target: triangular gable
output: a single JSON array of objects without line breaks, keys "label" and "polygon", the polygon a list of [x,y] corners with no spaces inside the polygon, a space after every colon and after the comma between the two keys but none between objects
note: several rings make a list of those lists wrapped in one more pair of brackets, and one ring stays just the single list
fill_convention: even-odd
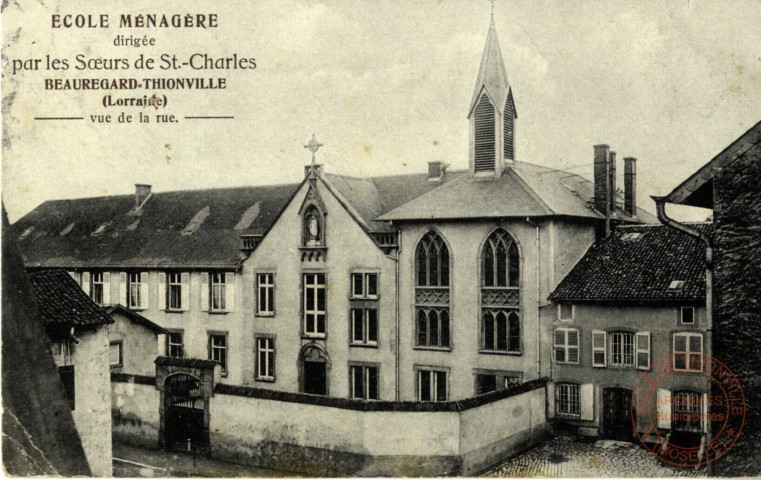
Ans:
[{"label": "triangular gable", "polygon": [[[299,215],[303,215],[304,211],[311,205],[316,205],[323,215],[325,215],[328,213],[325,205],[319,193],[315,187],[314,179],[310,177],[309,181],[310,185],[307,193],[298,212]],[[286,208],[287,204],[283,207]]]}]

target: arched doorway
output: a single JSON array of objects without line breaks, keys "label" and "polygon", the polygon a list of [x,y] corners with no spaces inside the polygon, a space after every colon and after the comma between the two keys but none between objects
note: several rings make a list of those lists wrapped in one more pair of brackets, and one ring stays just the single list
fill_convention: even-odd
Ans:
[{"label": "arched doorway", "polygon": [[205,427],[204,415],[206,407],[202,383],[197,377],[183,373],[170,375],[165,381],[165,409],[166,421],[164,433],[166,447],[172,450],[191,452],[204,451],[208,443],[208,431]]},{"label": "arched doorway", "polygon": [[328,375],[330,368],[330,362],[328,354],[321,345],[313,344],[308,344],[303,347],[299,356],[300,386],[300,390],[304,393],[327,396],[329,391],[328,386]]}]

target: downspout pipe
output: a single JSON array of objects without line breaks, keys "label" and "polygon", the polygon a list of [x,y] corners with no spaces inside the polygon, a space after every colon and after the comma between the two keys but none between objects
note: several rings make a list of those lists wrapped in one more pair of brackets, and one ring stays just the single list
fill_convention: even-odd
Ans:
[{"label": "downspout pipe", "polygon": [[[389,256],[395,263],[395,381],[395,400],[400,402],[400,314],[400,267],[399,263],[402,250],[402,233],[400,229],[396,229],[397,245],[395,257]],[[393,222],[388,223],[393,227]]]},{"label": "downspout pipe", "polygon": [[[713,351],[712,340],[713,318],[713,266],[714,247],[712,239],[707,235],[688,225],[679,222],[669,217],[666,212],[666,208],[667,197],[651,196],[656,204],[657,217],[662,224],[698,239],[704,242],[706,246],[706,348],[707,353],[704,357],[706,361],[706,367],[709,374],[707,378],[707,393],[711,396],[711,381],[710,372],[712,372],[712,355]],[[706,434],[708,439],[713,438],[712,431],[712,422],[706,422],[707,430]],[[705,414],[709,414],[708,409],[710,405],[705,405]],[[710,475],[712,469],[711,462],[708,465]]]}]

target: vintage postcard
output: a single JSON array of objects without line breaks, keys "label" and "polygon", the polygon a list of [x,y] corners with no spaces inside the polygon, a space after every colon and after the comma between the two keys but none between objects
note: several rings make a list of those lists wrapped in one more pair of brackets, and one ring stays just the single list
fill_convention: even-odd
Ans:
[{"label": "vintage postcard", "polygon": [[754,0],[269,0],[189,1],[2,0],[2,464],[10,476],[175,477],[761,477],[761,2]]}]

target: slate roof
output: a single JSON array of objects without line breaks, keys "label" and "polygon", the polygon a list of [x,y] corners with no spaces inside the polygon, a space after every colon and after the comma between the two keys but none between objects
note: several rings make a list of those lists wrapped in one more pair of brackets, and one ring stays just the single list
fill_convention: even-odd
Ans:
[{"label": "slate roof", "polygon": [[[381,216],[381,220],[467,219],[491,217],[568,216],[603,220],[603,215],[592,208],[593,184],[581,176],[524,162],[512,162],[501,177],[473,177],[462,175],[445,185],[413,200]],[[619,207],[613,214],[613,219],[630,222],[656,223],[657,219],[646,211],[639,209],[637,219],[633,218],[621,209],[624,200],[620,198]]]},{"label": "slate roof", "polygon": [[111,324],[113,321],[106,311],[92,301],[66,271],[60,270],[42,270],[29,273],[29,279],[39,308],[41,320],[45,327],[94,327]]},{"label": "slate roof", "polygon": [[106,308],[106,312],[113,318],[113,313],[118,313],[135,322],[147,328],[157,334],[164,334],[169,333],[165,329],[143,316],[134,311],[128,309],[120,304],[116,304]]},{"label": "slate roof", "polygon": [[[705,299],[705,244],[698,239],[663,225],[638,225],[634,226],[623,226],[613,229],[610,235],[592,245],[584,256],[560,283],[549,298],[554,301],[696,301]],[[696,228],[710,235],[712,228],[710,224],[693,224]],[[676,280],[684,281],[683,287],[677,290],[669,289],[669,285]],[[625,239],[626,233],[641,233],[638,239]]]},{"label": "slate roof", "polygon": [[[265,235],[302,184],[295,184],[153,193],[136,209],[134,194],[67,200],[47,201],[13,225],[27,268],[138,268],[235,269],[246,256],[241,251],[241,235]],[[426,173],[362,178],[320,173],[319,176],[367,232],[384,232],[392,228],[388,221],[495,218],[500,217],[572,216],[600,220],[603,216],[591,208],[593,184],[580,176],[523,162],[513,162],[501,178],[483,179],[470,178],[466,171],[447,171],[440,181],[429,181]],[[618,209],[612,218],[624,221],[656,222],[656,218],[641,209],[636,220]]]}]

